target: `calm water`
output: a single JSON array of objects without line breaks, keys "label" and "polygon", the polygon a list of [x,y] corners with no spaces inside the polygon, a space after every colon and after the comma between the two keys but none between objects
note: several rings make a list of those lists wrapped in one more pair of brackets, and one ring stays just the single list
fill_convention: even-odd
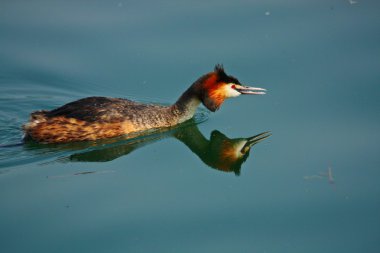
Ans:
[{"label": "calm water", "polygon": [[[7,147],[0,147],[0,252],[380,252],[380,114],[380,3],[376,1],[257,1],[12,1],[0,2],[0,144]],[[244,96],[226,102],[219,112],[208,114],[200,109],[194,122],[171,131],[128,140],[121,138],[109,141],[64,145],[19,144],[22,136],[21,126],[33,110],[50,109],[81,97],[96,95],[123,97],[152,102],[171,103],[199,76],[210,71],[216,63],[223,63],[227,72],[247,84],[268,88],[266,96]],[[239,161],[229,161],[220,156],[226,149],[238,147],[243,138],[256,135],[270,130],[273,135],[257,144]]]}]

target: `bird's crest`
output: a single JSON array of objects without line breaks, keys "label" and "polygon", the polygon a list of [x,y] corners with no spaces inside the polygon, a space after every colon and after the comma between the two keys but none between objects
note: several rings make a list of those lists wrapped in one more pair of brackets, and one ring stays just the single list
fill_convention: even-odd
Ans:
[{"label": "bird's crest", "polygon": [[216,64],[214,68],[214,72],[218,74],[216,75],[218,75],[220,79],[222,79],[226,77],[227,77],[227,75],[224,70],[224,68],[222,64]]}]

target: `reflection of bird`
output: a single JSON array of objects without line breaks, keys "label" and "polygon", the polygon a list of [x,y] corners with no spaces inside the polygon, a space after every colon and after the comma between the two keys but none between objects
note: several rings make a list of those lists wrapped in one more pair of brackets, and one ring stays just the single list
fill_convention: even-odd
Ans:
[{"label": "reflection of bird", "polygon": [[208,140],[201,134],[197,128],[187,130],[185,128],[184,130],[175,134],[176,138],[183,142],[187,146],[205,163],[209,166],[218,170],[229,172],[233,171],[236,175],[240,174],[241,165],[245,162],[249,155],[250,150],[252,146],[267,138],[271,135],[268,131],[248,138],[241,138],[231,139],[215,129],[211,134],[210,140]]},{"label": "reflection of bird", "polygon": [[31,114],[30,121],[23,128],[27,137],[39,142],[48,143],[55,143],[90,140],[103,139],[146,130],[173,126],[183,122],[193,117],[197,107],[202,103],[211,111],[216,111],[221,106],[225,99],[232,97],[236,97],[242,94],[265,94],[265,89],[245,86],[242,86],[238,80],[232,76],[228,76],[221,65],[217,65],[213,71],[201,77],[182,94],[175,104],[168,106],[144,104],[120,98],[90,97],[75,101],[50,111],[38,111]]},{"label": "reflection of bird", "polygon": [[[230,139],[220,132],[215,129],[211,134],[210,140],[206,139],[195,124],[185,127],[176,129],[173,131],[155,135],[148,136],[141,138],[132,139],[125,143],[118,145],[107,145],[99,149],[88,151],[75,153],[60,161],[83,162],[106,162],[128,154],[139,148],[152,143],[160,139],[172,136],[179,140],[194,152],[204,163],[213,168],[227,172],[235,172],[236,175],[240,174],[241,165],[245,162],[248,157],[251,147],[261,141],[269,137],[270,133],[266,132],[247,138],[242,138]],[[76,148],[76,145],[70,144]]]}]

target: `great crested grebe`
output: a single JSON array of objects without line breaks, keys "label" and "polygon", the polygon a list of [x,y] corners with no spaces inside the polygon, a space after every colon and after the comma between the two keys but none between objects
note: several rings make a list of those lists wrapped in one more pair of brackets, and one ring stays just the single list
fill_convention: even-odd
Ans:
[{"label": "great crested grebe", "polygon": [[173,105],[169,106],[150,104],[144,104],[121,98],[93,97],[88,97],[69,103],[50,111],[43,110],[31,113],[30,120],[23,127],[25,134],[25,138],[44,143],[58,143],[80,141],[88,141],[100,139],[109,138],[150,129],[170,127],[191,119],[200,103],[213,112],[219,109],[225,99],[232,97],[236,97],[242,94],[260,95],[265,94],[265,89],[245,86],[241,85],[239,81],[234,77],[226,74],[222,65],[216,65],[213,72],[203,75],[188,88]]}]

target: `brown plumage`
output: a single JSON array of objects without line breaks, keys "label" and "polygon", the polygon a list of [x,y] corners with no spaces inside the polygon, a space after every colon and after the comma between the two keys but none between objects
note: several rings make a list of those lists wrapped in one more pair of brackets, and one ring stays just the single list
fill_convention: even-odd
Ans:
[{"label": "brown plumage", "polygon": [[189,89],[185,91],[175,104],[168,106],[149,104],[144,104],[121,98],[91,97],[85,98],[72,102],[50,111],[38,111],[32,113],[29,122],[23,126],[26,138],[32,139],[38,142],[47,143],[57,143],[79,141],[89,141],[99,139],[109,138],[131,133],[152,129],[170,127],[178,124],[192,118],[199,104],[203,103],[209,110],[214,111],[218,109],[226,98],[233,97],[243,94],[264,94],[264,89],[242,86],[236,78],[227,75],[221,65],[217,65],[214,71],[207,74],[198,79]]},{"label": "brown plumage", "polygon": [[80,141],[87,141],[114,137],[129,133],[160,127],[169,127],[175,124],[173,117],[169,117],[171,108],[158,105],[143,104],[120,98],[90,97],[72,102],[51,111],[38,111],[31,114],[30,122],[23,126],[28,137],[39,142],[50,143]]}]

